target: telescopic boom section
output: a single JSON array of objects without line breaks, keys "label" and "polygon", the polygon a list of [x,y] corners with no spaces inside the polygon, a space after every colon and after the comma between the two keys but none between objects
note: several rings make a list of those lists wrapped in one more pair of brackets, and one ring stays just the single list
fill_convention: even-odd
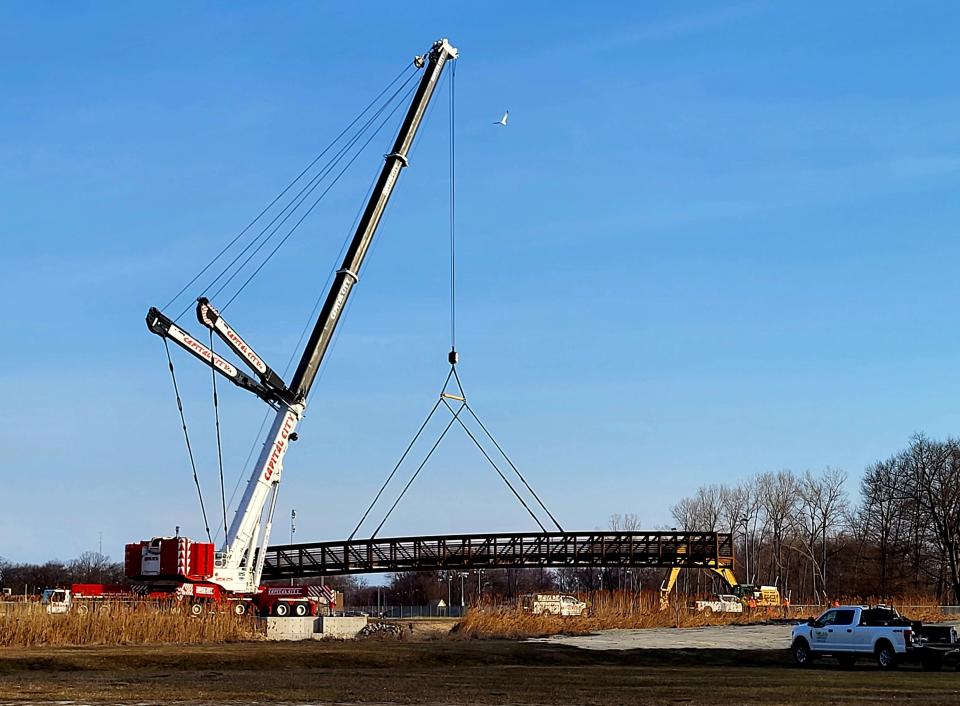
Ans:
[{"label": "telescopic boom section", "polygon": [[436,42],[425,59],[426,69],[407,112],[391,152],[386,156],[384,165],[340,268],[337,273],[290,385],[291,391],[297,400],[304,401],[312,386],[351,292],[358,280],[361,267],[402,168],[408,165],[407,156],[447,60],[457,58],[457,51],[445,38]]}]

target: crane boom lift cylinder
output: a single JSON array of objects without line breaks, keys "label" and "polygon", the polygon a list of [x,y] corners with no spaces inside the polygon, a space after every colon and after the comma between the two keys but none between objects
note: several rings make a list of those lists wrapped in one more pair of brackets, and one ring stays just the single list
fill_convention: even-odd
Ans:
[{"label": "crane boom lift cylinder", "polygon": [[196,315],[200,323],[218,335],[234,352],[240,359],[244,361],[257,376],[264,386],[276,392],[278,396],[289,399],[289,391],[280,377],[226,321],[206,297],[200,297],[197,301]]},{"label": "crane boom lift cylinder", "polygon": [[269,402],[273,400],[273,396],[268,389],[238,369],[231,363],[215,353],[208,347],[182,329],[175,323],[156,308],[150,308],[146,320],[148,327],[153,333],[173,341],[183,349],[210,366],[237,386],[252,392],[263,399]]}]

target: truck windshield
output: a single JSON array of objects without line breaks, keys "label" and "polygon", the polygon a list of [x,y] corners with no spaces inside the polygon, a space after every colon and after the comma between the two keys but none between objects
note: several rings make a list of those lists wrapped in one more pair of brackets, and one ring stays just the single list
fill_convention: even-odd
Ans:
[{"label": "truck windshield", "polygon": [[852,609],[833,609],[824,613],[817,621],[818,624],[823,626],[836,625],[848,625],[852,624],[855,611]]}]

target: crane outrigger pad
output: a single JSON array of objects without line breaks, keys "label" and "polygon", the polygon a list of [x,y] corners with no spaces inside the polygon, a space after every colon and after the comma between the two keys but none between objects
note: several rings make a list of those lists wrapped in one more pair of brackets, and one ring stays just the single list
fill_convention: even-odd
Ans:
[{"label": "crane outrigger pad", "polygon": [[595,532],[574,532],[475,534],[368,539],[270,546],[267,550],[263,570],[263,579],[301,578],[336,575],[407,571],[431,571],[452,569],[620,567],[683,568],[734,568],[733,542],[731,533],[703,532]]}]

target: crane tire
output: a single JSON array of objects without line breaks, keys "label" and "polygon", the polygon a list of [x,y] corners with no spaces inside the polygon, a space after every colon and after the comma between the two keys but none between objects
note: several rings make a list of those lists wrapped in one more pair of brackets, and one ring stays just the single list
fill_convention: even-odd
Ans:
[{"label": "crane tire", "polygon": [[300,617],[306,617],[309,613],[309,607],[306,603],[301,602],[294,604],[293,611],[295,616]]},{"label": "crane tire", "polygon": [[247,607],[245,603],[241,602],[234,603],[233,611],[236,615],[241,616],[245,615],[247,612]]},{"label": "crane tire", "polygon": [[290,613],[290,607],[288,603],[282,602],[277,602],[274,606],[273,611],[274,615],[278,617],[287,617]]},{"label": "crane tire", "polygon": [[202,615],[204,611],[203,605],[198,602],[191,604],[189,609],[191,616],[198,617]]}]

